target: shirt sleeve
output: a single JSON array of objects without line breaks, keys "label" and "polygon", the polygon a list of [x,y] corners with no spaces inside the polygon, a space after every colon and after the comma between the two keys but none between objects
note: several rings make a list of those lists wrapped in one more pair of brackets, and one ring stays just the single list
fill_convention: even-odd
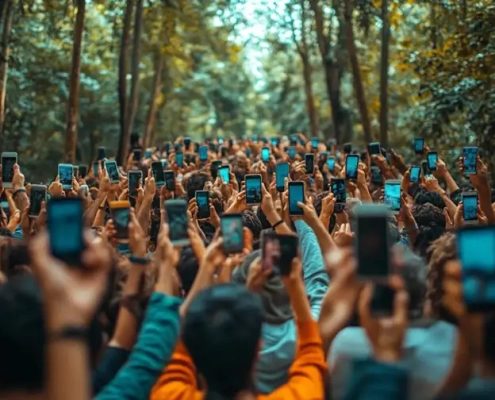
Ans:
[{"label": "shirt sleeve", "polygon": [[137,400],[148,400],[150,390],[170,357],[172,353],[179,334],[180,323],[179,308],[182,302],[179,298],[167,296],[161,293],[154,293],[151,297],[139,338],[126,364],[119,372],[113,381],[103,389],[101,393],[97,396],[95,400],[124,400],[128,399]]},{"label": "shirt sleeve", "polygon": [[302,220],[296,220],[295,226],[299,236],[303,270],[303,274],[306,290],[311,307],[313,318],[318,320],[321,308],[321,304],[328,288],[329,282],[329,278],[326,271],[321,250],[319,246],[317,238],[313,230]]},{"label": "shirt sleeve", "polygon": [[111,346],[110,345],[104,353],[102,358],[93,373],[92,381],[93,383],[93,393],[95,396],[108,384],[113,380],[118,372],[128,359],[130,353],[127,349]]}]

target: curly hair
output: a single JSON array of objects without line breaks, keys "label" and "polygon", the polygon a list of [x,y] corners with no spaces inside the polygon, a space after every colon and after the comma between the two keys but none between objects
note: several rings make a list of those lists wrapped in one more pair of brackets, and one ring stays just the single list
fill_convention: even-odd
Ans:
[{"label": "curly hair", "polygon": [[415,219],[419,229],[419,231],[414,244],[414,249],[416,253],[423,257],[426,257],[428,248],[432,242],[439,238],[445,232],[446,222],[443,210],[429,203],[426,204],[414,205],[412,209],[412,214]]},{"label": "curly hair", "polygon": [[185,189],[187,193],[187,199],[190,200],[195,197],[195,193],[199,190],[203,190],[206,182],[211,180],[211,176],[206,173],[202,172],[198,172],[196,173],[192,173],[187,179],[185,183]]},{"label": "curly hair", "polygon": [[435,317],[454,323],[456,322],[455,317],[444,308],[442,304],[442,300],[444,293],[442,286],[442,282],[444,277],[444,267],[447,262],[457,259],[458,255],[457,251],[456,236],[452,232],[447,232],[439,238],[432,242],[427,254],[429,260],[428,264],[427,281],[427,288],[426,299],[430,306],[432,312]]},{"label": "curly hair", "polygon": [[414,205],[423,205],[429,203],[438,208],[443,210],[446,206],[445,202],[441,196],[441,195],[435,192],[431,192],[424,190],[419,189],[417,192],[414,199]]}]

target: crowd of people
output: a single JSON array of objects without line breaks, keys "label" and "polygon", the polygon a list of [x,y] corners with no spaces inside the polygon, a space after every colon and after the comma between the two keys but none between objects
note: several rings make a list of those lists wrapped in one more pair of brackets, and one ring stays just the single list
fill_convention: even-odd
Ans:
[{"label": "crowd of people", "polygon": [[[117,183],[107,175],[105,158],[75,172],[71,189],[64,190],[58,177],[48,185],[46,198],[33,216],[30,210],[31,186],[19,158],[6,182],[0,182],[0,194],[7,204],[0,217],[0,400],[108,400],[112,399],[193,400],[307,399],[362,400],[494,399],[495,393],[495,297],[489,294],[470,303],[464,291],[466,253],[486,266],[481,280],[487,288],[495,278],[495,240],[485,239],[495,225],[495,203],[488,169],[478,155],[472,172],[466,176],[462,156],[456,171],[449,171],[440,153],[429,166],[422,163],[432,153],[425,143],[407,164],[398,149],[384,149],[375,143],[364,151],[298,134],[290,137],[192,140],[186,137],[143,152],[130,149],[127,165],[119,166]],[[387,235],[391,238],[385,259],[390,259],[390,270],[380,281],[361,277],[356,217],[360,208],[380,202],[393,208],[387,218]],[[50,202],[59,199],[82,199],[84,249],[76,266],[54,253],[51,232],[58,219],[50,217]],[[170,198],[187,200],[187,245],[176,246],[165,204]],[[125,241],[118,232],[109,203],[129,200]],[[232,214],[242,215],[242,252],[227,252],[224,244],[239,241],[235,223],[222,233],[222,220]],[[304,197],[297,202],[301,215],[289,213],[289,186],[295,182],[304,182]],[[464,219],[463,197],[475,194],[478,202],[475,221]],[[261,193],[247,197],[245,176],[260,175]],[[198,209],[205,207],[204,197],[196,203],[197,192],[208,192],[209,217],[198,219]],[[385,187],[388,181],[400,185],[394,204],[386,199]],[[161,162],[166,176],[158,186],[150,164]],[[129,196],[131,171],[141,171],[144,178]],[[359,155],[358,169],[349,176],[346,159]],[[289,176],[276,179],[277,164],[289,163]],[[412,168],[422,167],[420,179],[411,179]],[[229,166],[228,175],[217,174],[220,166]],[[378,246],[380,241],[369,239],[368,247]],[[57,246],[65,246],[63,233]]]}]

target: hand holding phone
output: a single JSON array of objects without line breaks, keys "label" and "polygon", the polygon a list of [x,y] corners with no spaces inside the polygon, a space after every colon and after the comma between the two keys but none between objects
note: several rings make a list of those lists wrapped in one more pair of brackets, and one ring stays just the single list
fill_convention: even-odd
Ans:
[{"label": "hand holding phone", "polygon": [[109,179],[111,183],[115,184],[120,182],[120,177],[116,161],[114,160],[107,160],[104,162],[104,166],[107,173]]},{"label": "hand holding phone", "polygon": [[472,222],[478,220],[478,196],[477,192],[467,192],[462,195],[463,218],[465,222]]},{"label": "hand holding phone", "polygon": [[304,203],[304,182],[300,181],[296,181],[294,182],[289,182],[288,191],[289,213],[290,216],[299,216],[303,215],[303,209],[299,207],[298,203]]},{"label": "hand holding phone", "polygon": [[409,179],[411,183],[417,183],[420,181],[421,167],[417,166],[412,166],[410,170],[410,172]]},{"label": "hand holding phone", "polygon": [[315,173],[314,164],[314,154],[312,153],[307,153],[306,152],[305,157],[306,175],[312,175]]},{"label": "hand holding phone", "polygon": [[110,201],[109,206],[113,222],[116,232],[115,239],[128,239],[129,237],[128,227],[130,220],[130,201]]},{"label": "hand holding phone", "polygon": [[276,165],[276,174],[275,172],[276,180],[276,190],[279,192],[283,192],[285,189],[285,181],[289,176],[289,163],[280,163]]},{"label": "hand holding phone", "polygon": [[438,155],[437,152],[430,152],[427,154],[427,158],[428,168],[430,171],[435,171],[437,168],[438,159]]},{"label": "hand holding phone", "polygon": [[188,231],[188,222],[187,208],[188,204],[186,200],[178,199],[176,200],[168,200],[164,203],[167,219],[170,229],[170,239],[173,245],[179,247],[189,246],[190,242]]},{"label": "hand holding phone", "polygon": [[346,172],[346,180],[357,180],[358,175],[359,161],[359,155],[348,155],[346,158],[345,170]]},{"label": "hand holding phone", "polygon": [[202,191],[197,191],[195,192],[195,196],[197,208],[197,214],[196,218],[199,220],[206,219],[210,218],[209,194],[207,190],[200,190]]},{"label": "hand holding phone", "polygon": [[261,188],[262,182],[261,175],[257,175],[253,174],[254,175],[246,175],[245,177],[246,205],[256,205],[261,204],[262,198],[262,186]]},{"label": "hand holding phone", "polygon": [[28,214],[30,218],[37,218],[41,211],[43,201],[47,202],[46,201],[47,190],[47,186],[43,185],[35,185],[31,185],[29,210],[29,214]]},{"label": "hand holding phone", "polygon": [[18,156],[16,152],[4,152],[1,154],[2,176],[2,180],[4,188],[8,189],[12,189],[12,182],[14,174],[14,166],[18,161]]},{"label": "hand holding phone", "polygon": [[72,190],[73,188],[73,182],[74,172],[73,165],[71,164],[59,164],[58,167],[58,171],[59,181],[62,186],[63,191],[64,190]]},{"label": "hand holding phone", "polygon": [[151,163],[152,174],[155,179],[156,186],[159,187],[163,187],[165,184],[165,178],[162,164],[160,161],[156,161]]},{"label": "hand holding phone", "polygon": [[242,219],[242,214],[236,214],[224,214],[220,219],[220,224],[221,232],[223,240],[223,249],[226,254],[234,254],[241,253],[244,249],[244,237]]},{"label": "hand holding phone", "polygon": [[385,204],[388,208],[393,214],[399,214],[401,206],[401,180],[388,180],[385,182],[384,197]]},{"label": "hand holding phone", "polygon": [[472,147],[464,147],[463,150],[463,173],[466,175],[475,175],[477,172],[478,147],[470,146]]}]

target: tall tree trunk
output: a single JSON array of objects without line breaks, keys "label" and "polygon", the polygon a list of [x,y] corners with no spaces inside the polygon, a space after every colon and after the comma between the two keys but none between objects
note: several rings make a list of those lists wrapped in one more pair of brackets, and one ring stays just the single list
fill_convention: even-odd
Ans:
[{"label": "tall tree trunk", "polygon": [[388,73],[389,67],[389,54],[390,32],[388,12],[388,0],[382,0],[382,8],[381,12],[382,16],[381,49],[380,81],[380,143],[387,149],[389,144],[388,131],[388,83],[389,77]]},{"label": "tall tree trunk", "polygon": [[155,67],[155,75],[153,85],[153,90],[151,94],[146,123],[145,131],[142,143],[144,149],[150,147],[151,132],[153,131],[154,126],[156,118],[157,104],[157,98],[161,91],[162,85],[162,75],[165,55],[161,49],[158,49],[156,66]]},{"label": "tall tree trunk", "polygon": [[305,87],[306,103],[307,111],[310,122],[312,137],[319,137],[319,125],[317,111],[315,106],[313,93],[312,86],[312,73],[310,61],[309,56],[305,55],[301,55],[303,67],[304,89]]},{"label": "tall tree trunk", "polygon": [[353,76],[353,81],[355,94],[360,114],[365,140],[368,143],[372,142],[371,122],[369,117],[368,108],[366,102],[365,92],[362,80],[355,42],[353,30],[352,16],[353,8],[352,0],[345,0],[345,22],[347,47],[349,55]]},{"label": "tall tree trunk", "polygon": [[2,12],[1,14],[4,18],[2,38],[1,48],[0,80],[0,152],[3,148],[3,130],[5,118],[5,110],[6,90],[8,71],[8,66],[10,50],[10,36],[14,11],[14,0],[4,0],[4,4],[2,6]]},{"label": "tall tree trunk", "polygon": [[437,48],[438,36],[437,26],[436,13],[436,0],[432,0],[430,4],[430,38],[433,50]]},{"label": "tall tree trunk", "polygon": [[64,157],[66,162],[75,163],[75,155],[77,140],[77,127],[79,116],[79,96],[81,65],[82,41],[85,18],[85,0],[76,0],[77,10],[76,20],[74,28],[72,63],[69,85],[69,94],[66,117],[66,130],[65,153]]},{"label": "tall tree trunk", "polygon": [[131,90],[129,98],[126,105],[126,111],[125,128],[122,146],[119,150],[119,164],[124,166],[128,155],[129,142],[138,106],[139,81],[140,51],[142,24],[143,0],[137,0],[134,26],[131,71],[132,77]]},{"label": "tall tree trunk", "polygon": [[125,156],[128,144],[125,140],[126,128],[127,90],[127,74],[128,52],[130,41],[130,34],[132,18],[134,6],[134,0],[127,0],[123,22],[119,60],[118,94],[119,100],[120,135],[119,140],[119,145],[117,159],[120,160]]}]

